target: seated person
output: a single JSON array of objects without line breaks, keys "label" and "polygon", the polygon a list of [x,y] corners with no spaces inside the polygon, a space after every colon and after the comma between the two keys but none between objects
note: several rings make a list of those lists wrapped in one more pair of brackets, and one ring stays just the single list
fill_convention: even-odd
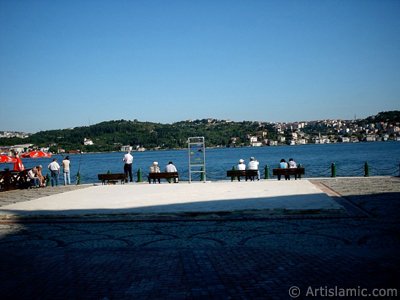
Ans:
[{"label": "seated person", "polygon": [[43,176],[42,171],[42,165],[38,165],[37,167],[36,165],[36,175],[39,180],[39,183],[40,187],[45,187],[46,185],[46,178]]},{"label": "seated person", "polygon": [[[154,161],[152,165],[151,165],[149,169],[150,173],[160,173],[160,167],[158,166],[158,162]],[[154,177],[153,182],[154,183],[156,183],[156,179]],[[158,178],[158,183],[160,183],[160,178]],[[150,184],[150,180],[149,178],[149,182]]]},{"label": "seated person", "polygon": [[[286,159],[281,159],[279,166],[279,168],[283,169],[287,169],[288,167],[288,163],[284,160]],[[290,180],[290,176],[289,175],[285,175],[285,180]],[[279,173],[278,175],[278,180],[282,179],[281,178],[281,176]]]},{"label": "seated person", "polygon": [[[236,169],[240,171],[244,171],[246,170],[246,166],[243,159],[241,159],[240,158],[239,163],[236,168]],[[238,181],[240,181],[240,176],[237,177]]]},{"label": "seated person", "polygon": [[[288,163],[288,167],[291,168],[297,168],[297,163],[292,159],[294,158],[290,158]],[[295,174],[295,179],[297,179],[297,174]],[[290,180],[290,175],[289,178]]]},{"label": "seated person", "polygon": [[[174,165],[172,161],[171,160],[165,168],[165,172],[169,173],[176,172],[177,172],[177,168]],[[176,178],[174,178],[174,182],[177,183],[178,181],[178,179]],[[168,180],[170,182],[171,182],[169,178]]]},{"label": "seated person", "polygon": [[[248,170],[256,170],[257,172],[257,180],[261,179],[260,178],[259,171],[259,162],[253,157],[251,157],[247,167]],[[253,181],[254,181],[254,176],[249,176],[250,180]]]},{"label": "seated person", "polygon": [[241,159],[240,158],[239,163],[237,166],[237,170],[246,170],[246,164],[245,166],[244,161],[245,160]]},{"label": "seated person", "polygon": [[30,180],[31,186],[34,187],[39,187],[40,185],[39,179],[36,174],[37,170],[36,167],[28,171],[28,177]]}]

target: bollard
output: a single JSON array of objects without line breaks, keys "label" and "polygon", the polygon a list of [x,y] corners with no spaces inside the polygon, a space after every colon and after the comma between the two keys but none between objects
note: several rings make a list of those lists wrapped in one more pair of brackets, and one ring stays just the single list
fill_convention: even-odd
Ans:
[{"label": "bollard", "polygon": [[80,185],[80,180],[81,180],[80,176],[80,172],[78,170],[76,177],[76,185]]},{"label": "bollard", "polygon": [[269,169],[268,165],[266,165],[264,171],[265,171],[264,178],[265,179],[269,179]]},{"label": "bollard", "polygon": [[46,186],[49,186],[50,184],[50,178],[49,174],[46,174]]},{"label": "bollard", "polygon": [[364,177],[369,177],[369,166],[367,162],[365,162],[364,167]]},{"label": "bollard", "polygon": [[[301,174],[299,174],[298,173],[297,178],[301,179]],[[302,165],[300,164],[299,163],[297,167],[299,168],[302,168]],[[295,177],[296,179],[296,174]]]},{"label": "bollard", "polygon": [[142,182],[142,171],[140,167],[137,172],[137,181],[138,183]]},{"label": "bollard", "polygon": [[331,177],[336,177],[336,166],[334,162],[331,164]]},{"label": "bollard", "polygon": [[[232,181],[237,178],[234,176],[232,176],[231,178],[231,182]],[[232,166],[232,170],[236,170],[236,167],[234,166]]]}]

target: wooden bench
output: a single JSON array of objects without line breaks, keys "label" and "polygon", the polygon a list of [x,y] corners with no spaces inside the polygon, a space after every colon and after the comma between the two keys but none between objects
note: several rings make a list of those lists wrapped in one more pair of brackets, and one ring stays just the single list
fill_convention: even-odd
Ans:
[{"label": "wooden bench", "polygon": [[305,173],[305,169],[301,167],[297,167],[299,168],[279,168],[273,169],[273,175],[278,176],[278,180],[280,180],[281,176],[284,175],[285,177],[285,179],[290,179],[290,175],[294,175],[296,180],[297,178],[301,179],[301,175],[304,175]]},{"label": "wooden bench", "polygon": [[160,180],[163,179],[167,179],[170,183],[170,179],[174,179],[175,182],[178,182],[179,178],[178,172],[160,172],[158,173],[149,173],[148,176],[148,182],[151,183],[151,181],[156,182],[156,179],[160,184]]},{"label": "wooden bench", "polygon": [[245,177],[246,182],[249,178],[252,182],[256,177],[258,180],[258,170],[228,170],[227,173],[227,177],[231,177],[231,181],[232,181],[236,178],[237,178],[239,182],[241,177]]},{"label": "wooden bench", "polygon": [[98,174],[98,179],[101,180],[103,185],[106,184],[116,184],[120,179],[122,185],[123,183],[124,185],[126,178],[126,177],[124,173],[117,173],[111,174],[113,173],[108,173],[106,174]]}]

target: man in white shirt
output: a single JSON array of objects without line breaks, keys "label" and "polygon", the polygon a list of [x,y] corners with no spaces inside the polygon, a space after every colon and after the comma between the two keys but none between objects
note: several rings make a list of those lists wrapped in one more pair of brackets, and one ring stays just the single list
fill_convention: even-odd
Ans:
[{"label": "man in white shirt", "polygon": [[246,164],[245,166],[244,161],[245,160],[241,159],[240,158],[239,163],[237,166],[237,170],[246,170]]},{"label": "man in white shirt", "polygon": [[33,169],[32,167],[32,169],[28,171],[28,176],[31,181],[32,186],[37,187],[41,186],[40,185],[39,180],[36,174],[37,170],[35,166]]},{"label": "man in white shirt", "polygon": [[[291,168],[297,168],[297,163],[292,159],[294,158],[290,158],[288,163],[288,167]],[[297,174],[295,174],[295,178],[297,181]],[[290,177],[289,175],[289,179],[290,181]]]},{"label": "man in white shirt", "polygon": [[132,169],[133,157],[130,153],[130,151],[128,151],[124,156],[123,160],[124,162],[124,168],[125,178],[125,182],[128,182],[128,175],[131,183],[132,181],[133,183]]},{"label": "man in white shirt", "polygon": [[[172,161],[170,161],[166,167],[165,170],[165,172],[169,173],[176,172],[177,172],[177,168],[174,165]],[[177,178],[174,178],[174,182],[177,183]]]},{"label": "man in white shirt", "polygon": [[[160,173],[160,166],[159,168],[158,162],[154,161],[152,165],[151,165],[149,169],[150,169],[150,173]],[[153,183],[156,183],[156,179],[154,177],[153,179]],[[157,179],[158,183],[160,183],[160,178]],[[151,183],[151,180],[149,176],[149,183]]]},{"label": "man in white shirt", "polygon": [[48,169],[50,170],[51,174],[51,186],[55,186],[54,185],[58,186],[58,178],[60,170],[60,166],[57,162],[57,159],[54,158],[52,162],[48,165]]},{"label": "man in white shirt", "polygon": [[[253,157],[251,157],[249,162],[248,165],[248,170],[257,170],[257,177],[258,181],[260,179],[259,166],[259,162]],[[254,177],[252,177],[251,180],[254,180]]]}]

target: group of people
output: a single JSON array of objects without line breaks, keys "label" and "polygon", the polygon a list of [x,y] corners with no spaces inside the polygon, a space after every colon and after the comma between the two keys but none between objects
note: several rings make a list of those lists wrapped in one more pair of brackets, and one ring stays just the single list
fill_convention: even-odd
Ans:
[{"label": "group of people", "polygon": [[[178,172],[176,167],[171,160],[170,162],[166,165],[165,170],[166,173],[171,173]],[[157,161],[154,161],[150,167],[149,168],[149,172],[152,173],[160,173],[161,171]],[[174,182],[177,183],[178,178],[174,178]],[[155,183],[157,179],[153,179],[153,183]],[[160,180],[158,177],[158,181],[160,184]]]},{"label": "group of people", "polygon": [[239,164],[237,166],[237,170],[256,170],[257,172],[257,180],[260,180],[260,178],[259,163],[254,157],[250,157],[249,163],[246,165],[244,160],[242,159],[239,160]]},{"label": "group of people", "polygon": [[[128,178],[130,182],[133,182],[132,166],[133,162],[133,157],[130,151],[128,151],[124,156],[123,158],[124,166],[125,181],[128,182]],[[160,173],[161,171],[157,161],[154,161],[150,167],[149,168],[149,172],[152,173]],[[177,169],[171,160],[169,162],[165,168],[165,172],[177,172]],[[175,179],[175,182],[177,182],[177,179]]]},{"label": "group of people", "polygon": [[[257,180],[260,180],[259,162],[254,157],[250,157],[248,164],[246,166],[244,159],[240,159],[237,166],[237,170],[253,170],[257,171]],[[124,165],[124,171],[126,178],[126,183],[129,177],[130,182],[133,182],[132,169],[133,157],[129,150],[123,157]],[[297,164],[292,157],[287,163],[285,159],[281,159],[279,164],[279,168],[283,169],[288,168],[297,168]],[[154,161],[149,168],[149,173],[160,173],[161,170],[157,161]],[[165,172],[177,172],[177,169],[171,160],[165,168]],[[290,180],[290,175],[285,175],[285,180]],[[278,175],[278,180],[280,180],[282,176]],[[153,182],[157,181],[153,178]],[[295,175],[295,176],[297,180],[297,175]],[[254,180],[254,178],[251,179]]]},{"label": "group of people", "polygon": [[31,182],[31,185],[34,187],[45,187],[46,185],[46,178],[43,176],[42,171],[42,165],[39,165],[34,167],[28,171],[28,176]]},{"label": "group of people", "polygon": [[[48,169],[50,170],[51,175],[51,184],[52,186],[56,185],[56,187],[59,183],[59,181],[58,180],[61,168],[59,164],[58,163],[56,158],[54,158],[52,162],[48,165]],[[69,158],[69,156],[66,156],[62,161],[62,166],[64,178],[64,185],[69,185],[71,184],[70,173],[70,168],[71,164]]]},{"label": "group of people", "polygon": [[[292,159],[294,158],[290,158],[288,162],[287,163],[285,159],[281,159],[281,160],[279,164],[279,168],[283,169],[292,168],[297,168],[297,163]],[[285,180],[290,180],[290,175],[285,175]],[[282,179],[281,178],[281,175],[278,174],[278,180]],[[295,179],[297,179],[297,175],[293,175],[295,176]]]},{"label": "group of people", "polygon": [[[28,171],[28,176],[32,184],[32,187],[46,187],[46,178],[42,174],[42,166],[38,165]],[[59,176],[61,168],[55,157],[48,166],[48,170],[50,171],[50,178],[51,186],[58,186],[59,182]],[[70,168],[71,164],[68,155],[62,161],[62,169],[64,177],[64,185],[71,185],[70,172]]]},{"label": "group of people", "polygon": [[[261,179],[260,178],[259,163],[254,157],[250,157],[250,159],[246,167],[245,160],[241,159],[239,160],[239,164],[237,166],[237,170],[256,170],[257,172],[257,180]],[[279,168],[285,169],[286,168],[297,168],[297,163],[291,157],[287,163],[285,159],[281,159],[280,163],[279,164]],[[285,175],[285,180],[290,180],[290,175]],[[282,176],[278,175],[278,180],[280,180]],[[297,179],[297,175],[295,175],[296,180]]]}]

